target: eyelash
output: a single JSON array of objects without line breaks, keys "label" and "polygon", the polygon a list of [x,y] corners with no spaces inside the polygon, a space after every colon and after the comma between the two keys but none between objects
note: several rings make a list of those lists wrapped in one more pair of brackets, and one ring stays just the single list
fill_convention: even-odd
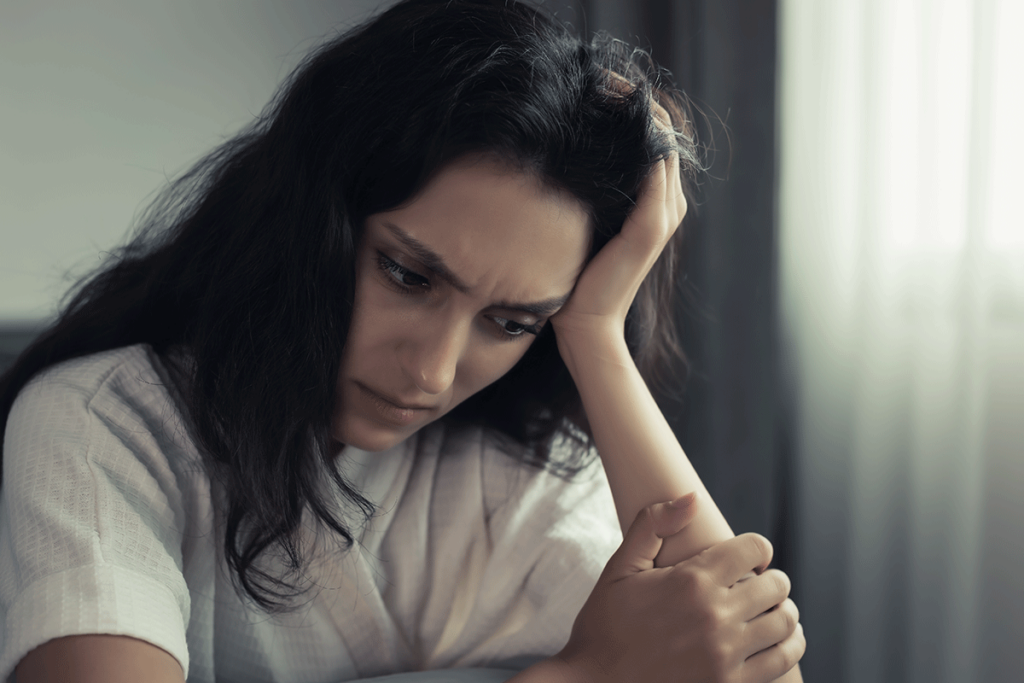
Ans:
[{"label": "eyelash", "polygon": [[[429,288],[429,281],[424,277],[405,268],[378,251],[377,264],[388,282],[398,292],[409,295],[415,295]],[[500,337],[504,340],[511,341],[520,340],[526,338],[526,334],[537,335],[541,329],[541,324],[525,325],[513,320],[493,316],[490,318],[496,322]],[[409,284],[405,282],[405,278],[410,276],[423,281],[416,284]],[[505,325],[511,325],[516,328],[514,332],[509,330]]]}]

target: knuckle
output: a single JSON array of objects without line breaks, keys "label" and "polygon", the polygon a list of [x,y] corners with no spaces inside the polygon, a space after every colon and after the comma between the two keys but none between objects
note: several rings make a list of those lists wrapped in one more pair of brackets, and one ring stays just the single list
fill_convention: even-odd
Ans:
[{"label": "knuckle", "polygon": [[799,632],[798,637],[794,637],[790,639],[789,646],[783,650],[785,670],[788,671],[798,664],[805,653],[806,649],[806,641],[803,635],[802,625],[798,630]]},{"label": "knuckle", "polygon": [[719,606],[711,605],[707,605],[702,612],[704,622],[709,632],[718,632],[727,624],[728,616],[725,610]]},{"label": "knuckle", "polygon": [[730,670],[734,653],[732,648],[727,643],[720,641],[709,644],[706,650],[709,663],[712,669],[716,671],[721,675]]},{"label": "knuckle", "polygon": [[656,520],[655,507],[660,504],[656,503],[642,508],[638,513],[635,523],[642,525],[648,525],[652,523]]},{"label": "knuckle", "polygon": [[671,118],[666,108],[652,98],[650,101],[652,111],[657,119],[666,124],[671,125]]},{"label": "knuckle", "polygon": [[770,569],[767,573],[771,575],[773,583],[775,594],[780,595],[785,599],[790,594],[791,588],[791,581],[787,574],[777,569]]},{"label": "knuckle", "polygon": [[680,593],[694,621],[699,625],[701,632],[712,638],[727,622],[729,616],[725,607],[714,600],[714,589],[710,580],[701,572],[694,572],[683,579]]},{"label": "knuckle", "polygon": [[795,609],[790,609],[785,603],[779,611],[779,616],[782,620],[784,625],[786,635],[794,633],[798,624],[798,616],[795,612]]},{"label": "knuckle", "polygon": [[793,615],[795,622],[799,623],[800,615],[799,609],[795,603],[791,599],[787,598],[786,602]]},{"label": "knuckle", "polygon": [[806,643],[802,635],[802,627],[799,634],[795,633],[776,648],[778,661],[778,669],[782,672],[787,672],[797,665],[805,653]]},{"label": "knuckle", "polygon": [[744,534],[747,543],[750,544],[755,552],[762,558],[765,563],[769,562],[773,556],[773,546],[767,538],[759,534],[752,532]]},{"label": "knuckle", "polygon": [[706,588],[708,580],[704,571],[690,563],[686,565],[677,567],[675,573],[676,579],[679,584],[679,588],[686,597],[690,598],[701,597],[706,593]]}]

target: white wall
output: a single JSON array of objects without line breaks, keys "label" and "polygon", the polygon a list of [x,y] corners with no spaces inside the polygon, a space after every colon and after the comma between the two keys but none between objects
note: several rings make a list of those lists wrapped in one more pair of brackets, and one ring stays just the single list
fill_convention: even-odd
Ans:
[{"label": "white wall", "polygon": [[311,0],[4,0],[0,5],[0,323],[48,318],[68,285],[67,271],[79,273],[95,266],[102,251],[122,242],[137,211],[141,210],[152,193],[211,148],[249,122],[264,106],[281,80],[312,46],[392,2],[385,0],[346,0],[331,2]]}]

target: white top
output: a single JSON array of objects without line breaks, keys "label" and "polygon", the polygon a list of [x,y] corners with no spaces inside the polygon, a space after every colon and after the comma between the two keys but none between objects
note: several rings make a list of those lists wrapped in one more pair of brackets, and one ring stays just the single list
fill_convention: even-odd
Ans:
[{"label": "white top", "polygon": [[[516,668],[559,651],[567,641],[573,621],[622,537],[607,480],[598,460],[570,484],[549,473],[525,466],[497,449],[479,430],[456,437],[435,424],[388,451],[374,454],[347,447],[337,462],[358,490],[382,507],[367,527],[352,530],[359,542],[346,555],[329,546],[307,570],[314,587],[294,614],[276,617],[246,609],[232,587],[223,553],[223,490],[208,477],[167,388],[165,370],[149,346],[139,344],[66,362],[43,372],[21,392],[11,412],[5,436],[0,501],[0,681],[11,681],[12,668],[33,648],[62,635],[107,633],[133,636],[159,646],[178,659],[189,682],[280,681],[334,683],[395,672],[473,666]],[[304,540],[317,536],[307,523]]]}]

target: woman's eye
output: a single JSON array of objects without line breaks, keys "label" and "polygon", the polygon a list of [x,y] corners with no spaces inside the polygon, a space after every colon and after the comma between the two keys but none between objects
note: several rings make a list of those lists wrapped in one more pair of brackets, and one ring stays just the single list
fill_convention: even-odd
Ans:
[{"label": "woman's eye", "polygon": [[497,317],[492,318],[498,324],[500,332],[503,338],[510,339],[520,338],[527,334],[536,335],[540,332],[540,324],[529,325],[525,325],[516,321]]},{"label": "woman's eye", "polygon": [[425,289],[429,287],[429,282],[426,278],[403,267],[383,254],[378,252],[378,266],[387,276],[390,281],[396,286],[404,290]]}]

